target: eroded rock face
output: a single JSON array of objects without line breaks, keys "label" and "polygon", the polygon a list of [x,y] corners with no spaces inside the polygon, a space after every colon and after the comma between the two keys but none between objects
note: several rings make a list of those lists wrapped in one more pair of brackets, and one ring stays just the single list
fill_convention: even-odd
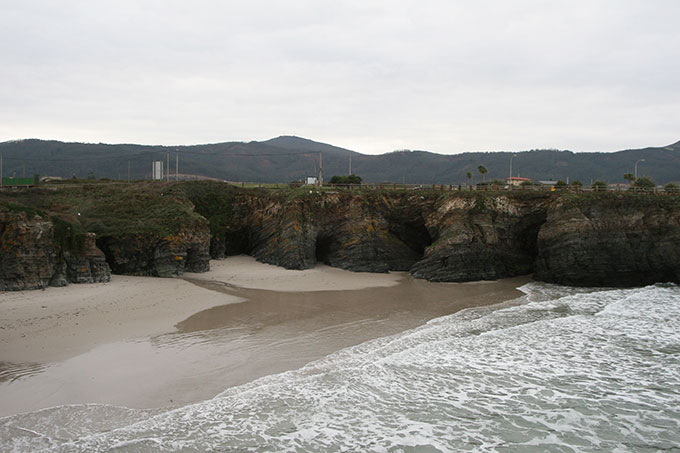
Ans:
[{"label": "eroded rock face", "polygon": [[[198,188],[202,199],[200,205],[209,211],[180,211],[191,220],[178,227],[162,224],[175,219],[157,218],[146,233],[130,233],[129,227],[95,238],[92,232],[75,240],[55,242],[54,235],[63,237],[62,227],[40,217],[10,212],[0,213],[0,290],[32,289],[76,283],[108,281],[111,271],[121,274],[168,277],[209,270],[209,259],[245,253],[263,262],[294,269],[308,269],[321,262],[343,269],[371,272],[408,271],[415,277],[435,281],[456,282],[499,278],[530,274],[539,280],[577,286],[630,286],[669,281],[680,283],[680,205],[674,198],[628,197],[621,194],[577,194],[519,193],[497,194],[457,192],[321,192],[317,191],[273,192],[239,190],[217,184]],[[165,235],[148,231],[171,231],[179,227],[177,234]],[[191,207],[188,198],[179,200]],[[198,213],[213,219],[211,224]]]},{"label": "eroded rock face", "polygon": [[[314,267],[318,261],[332,266],[354,271],[385,272],[392,270],[407,271],[420,257],[425,243],[430,244],[426,238],[418,234],[412,234],[414,219],[402,223],[402,218],[395,214],[409,201],[402,197],[387,197],[381,196],[369,198],[345,192],[343,193],[317,194],[289,199],[261,196],[257,197],[247,196],[235,203],[233,217],[224,229],[228,232],[222,237],[213,238],[211,251],[217,252],[217,256],[244,253],[250,254],[260,261],[281,266],[290,269],[306,269]],[[428,234],[421,218],[422,227],[418,233]]]},{"label": "eroded rock face", "polygon": [[651,284],[657,282],[680,282],[680,210],[667,204],[656,204],[660,199],[649,198],[646,203],[633,204],[622,197],[610,196],[605,199],[591,201],[586,204],[574,204],[559,199],[549,207],[546,222],[539,232],[535,278],[543,281],[576,286],[633,286]]},{"label": "eroded rock face", "polygon": [[285,201],[273,200],[265,200],[265,204],[259,206],[259,209],[253,210],[247,218],[252,224],[252,247],[251,254],[261,262],[278,265],[286,268],[299,270],[312,268],[315,264],[314,244],[318,229],[310,219],[313,214],[310,204],[302,200]]},{"label": "eroded rock face", "polygon": [[[410,204],[407,197],[391,197],[382,195],[368,198],[336,196],[327,206],[331,212],[330,220],[323,223],[316,240],[316,253],[317,259],[332,266],[353,271],[372,272],[407,271],[420,257],[422,252],[419,243],[410,243],[410,238],[406,233],[409,228],[398,213]],[[415,211],[420,211],[422,200],[413,198],[410,205],[416,207]],[[429,239],[420,236],[419,240],[423,240],[429,244]],[[423,225],[422,232],[428,235]],[[411,220],[417,223],[418,217]]]},{"label": "eroded rock face", "polygon": [[182,230],[176,235],[161,237],[151,234],[140,234],[129,236],[115,237],[109,236],[100,238],[97,243],[104,253],[112,271],[117,274],[164,277],[180,276],[185,272],[204,272],[209,270],[209,263],[210,235],[207,225],[203,224],[190,230]]},{"label": "eroded rock face", "polygon": [[68,251],[64,251],[64,259],[67,282],[74,283],[82,283],[105,282],[110,281],[110,270],[104,254],[100,249],[96,247],[96,235],[93,233],[86,233],[82,247],[78,252]]},{"label": "eroded rock face", "polygon": [[93,232],[86,235],[81,247],[70,249],[55,244],[53,223],[36,215],[29,219],[25,213],[0,213],[0,247],[2,251],[0,255],[0,290],[40,289],[49,286],[64,286],[69,283],[81,283],[104,282],[110,280],[110,270],[101,251],[96,246]]},{"label": "eroded rock face", "polygon": [[25,213],[0,213],[0,244],[2,253],[0,255],[0,290],[15,290],[44,288],[48,286],[55,272],[55,265],[57,261],[57,251],[53,244],[53,226],[51,222],[35,215],[29,222]]},{"label": "eroded rock face", "polygon": [[427,217],[427,226],[435,243],[426,250],[423,258],[411,268],[412,276],[432,281],[457,282],[480,280],[490,280],[532,273],[536,249],[535,238],[539,227],[545,220],[546,199],[539,197],[523,201],[502,196],[480,198],[451,198],[445,201]]},{"label": "eroded rock face", "polygon": [[680,229],[679,210],[670,203],[656,203],[661,199],[645,198],[652,206],[615,194],[591,198],[576,196],[584,204],[580,207],[565,202],[572,198],[542,193],[532,193],[500,195],[472,194],[413,195],[401,193],[354,193],[342,192],[283,200],[267,195],[246,195],[239,201],[224,235],[216,241],[224,245],[222,250],[251,254],[259,260],[291,269],[307,269],[319,262],[354,271],[384,272],[392,270],[410,270],[413,276],[433,281],[457,282],[501,278],[534,273],[537,280],[580,286],[630,286],[662,281],[680,282]]}]

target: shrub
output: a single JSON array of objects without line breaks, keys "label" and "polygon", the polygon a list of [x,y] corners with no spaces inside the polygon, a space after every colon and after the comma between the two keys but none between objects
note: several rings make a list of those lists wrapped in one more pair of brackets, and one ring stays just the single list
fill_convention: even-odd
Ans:
[{"label": "shrub", "polygon": [[53,240],[55,244],[66,250],[82,251],[85,241],[85,232],[81,225],[56,216],[52,216],[51,220],[53,224],[54,232]]},{"label": "shrub", "polygon": [[666,183],[668,184],[664,185],[664,191],[670,193],[676,193],[680,192],[680,188],[677,184],[673,183]]},{"label": "shrub", "polygon": [[328,183],[333,184],[344,185],[357,184],[361,184],[362,178],[356,175],[349,175],[345,176],[333,176]]},{"label": "shrub", "polygon": [[632,186],[633,188],[646,191],[655,189],[655,182],[651,179],[647,177],[642,177],[637,179],[636,179]]},{"label": "shrub", "polygon": [[597,180],[591,185],[592,189],[599,192],[600,191],[607,191],[607,183],[603,181],[599,180]]}]

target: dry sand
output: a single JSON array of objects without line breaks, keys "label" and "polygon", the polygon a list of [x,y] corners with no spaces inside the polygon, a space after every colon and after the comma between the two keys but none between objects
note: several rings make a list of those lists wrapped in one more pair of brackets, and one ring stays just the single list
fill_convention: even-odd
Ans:
[{"label": "dry sand", "polygon": [[89,350],[98,345],[110,342],[156,335],[171,331],[176,323],[199,311],[212,307],[242,301],[238,298],[200,288],[183,280],[113,275],[110,283],[72,285],[62,288],[48,288],[44,290],[0,293],[0,362],[52,362],[65,359]]},{"label": "dry sand", "polygon": [[0,416],[57,405],[95,402],[142,408],[184,404],[208,398],[228,388],[268,374],[293,369],[345,347],[412,328],[432,319],[467,307],[495,303],[518,297],[521,293],[514,289],[530,280],[526,277],[496,281],[459,284],[437,284],[413,279],[406,273],[377,274],[355,273],[323,266],[301,272],[259,263],[243,256],[211,262],[211,272],[172,279],[114,276],[109,283],[0,294]]},{"label": "dry sand", "polygon": [[321,264],[312,269],[298,271],[285,269],[277,266],[259,263],[251,257],[243,255],[229,258],[225,260],[211,260],[211,270],[206,273],[197,274],[187,273],[185,276],[203,280],[225,282],[237,287],[288,292],[311,291],[340,291],[393,286],[408,274],[402,273],[379,274],[351,272]]}]

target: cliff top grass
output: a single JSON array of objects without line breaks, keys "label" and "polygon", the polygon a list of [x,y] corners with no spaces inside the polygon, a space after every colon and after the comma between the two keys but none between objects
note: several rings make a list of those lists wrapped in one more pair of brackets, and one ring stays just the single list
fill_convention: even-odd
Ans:
[{"label": "cliff top grass", "polygon": [[22,205],[7,199],[0,199],[0,212],[5,212],[14,214],[23,213],[30,219],[38,215],[42,217],[46,216],[45,212],[39,209],[29,206]]},{"label": "cliff top grass", "polygon": [[680,195],[658,195],[650,193],[614,192],[540,192],[528,190],[467,191],[463,190],[393,190],[389,188],[373,190],[339,191],[309,187],[285,188],[273,191],[259,188],[241,188],[218,182],[204,181],[170,183],[142,181],[129,184],[123,183],[92,182],[85,180],[27,189],[0,191],[0,211],[14,213],[24,212],[29,217],[57,218],[72,227],[64,229],[76,235],[89,231],[108,236],[124,236],[132,234],[153,234],[161,237],[175,234],[182,230],[208,221],[213,234],[222,232],[235,212],[234,207],[240,197],[268,199],[285,203],[294,202],[312,203],[323,202],[326,196],[336,195],[367,200],[367,210],[398,199],[402,206],[430,203],[434,205],[452,198],[474,199],[482,210],[487,200],[501,196],[525,202],[550,199],[563,201],[567,205],[585,206],[603,202],[622,206],[680,208]]},{"label": "cliff top grass", "polygon": [[189,227],[205,220],[193,210],[193,205],[185,196],[177,196],[171,189],[171,185],[164,183],[141,182],[133,184],[114,184],[116,185],[82,183],[60,187],[34,188],[0,193],[0,209],[6,206],[24,209],[52,217],[57,217],[86,231],[93,231],[99,235],[120,236],[132,234],[151,234],[162,236],[175,234],[185,227]]},{"label": "cliff top grass", "polygon": [[578,192],[565,192],[557,193],[557,198],[568,206],[575,206],[580,207],[593,205],[597,203],[606,203],[610,206],[625,206],[641,208],[646,207],[653,207],[667,209],[680,208],[680,194],[669,194],[665,193],[661,194],[626,191],[622,192],[609,191],[597,192],[588,191]]},{"label": "cliff top grass", "polygon": [[185,197],[193,203],[196,213],[204,217],[208,220],[212,235],[224,233],[228,224],[228,220],[233,216],[233,207],[238,193],[251,192],[255,189],[239,189],[233,186],[223,183],[211,181],[194,181],[177,183],[170,187],[170,193],[179,197]]}]

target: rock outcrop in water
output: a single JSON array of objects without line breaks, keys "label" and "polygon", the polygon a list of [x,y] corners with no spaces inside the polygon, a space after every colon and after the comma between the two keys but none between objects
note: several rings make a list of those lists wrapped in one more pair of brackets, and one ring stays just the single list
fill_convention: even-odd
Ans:
[{"label": "rock outcrop in water", "polygon": [[[327,192],[305,189],[278,191],[242,190],[221,183],[150,184],[147,193],[124,192],[119,197],[114,189],[90,188],[66,195],[69,200],[77,195],[78,212],[72,227],[83,229],[79,235],[64,229],[64,223],[53,224],[53,217],[3,211],[0,218],[0,242],[3,252],[0,264],[0,289],[28,289],[77,282],[106,281],[110,272],[133,275],[176,276],[186,271],[201,272],[209,269],[209,259],[245,253],[261,261],[293,269],[308,269],[321,262],[344,269],[369,272],[410,271],[413,276],[433,281],[454,282],[499,278],[534,273],[535,279],[563,284],[586,286],[633,286],[665,281],[680,282],[680,202],[677,197],[656,195],[517,192],[445,192],[349,191]],[[52,204],[49,197],[66,197],[65,192],[45,193],[40,208]]]}]

